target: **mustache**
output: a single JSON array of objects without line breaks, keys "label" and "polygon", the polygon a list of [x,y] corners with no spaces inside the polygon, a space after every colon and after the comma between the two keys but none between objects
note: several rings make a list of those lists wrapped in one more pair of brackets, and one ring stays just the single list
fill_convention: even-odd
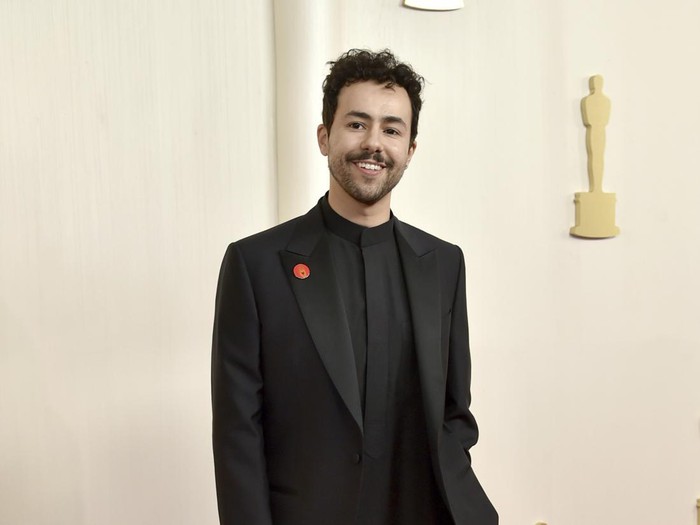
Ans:
[{"label": "mustache", "polygon": [[384,164],[388,168],[394,167],[394,163],[389,159],[385,158],[381,153],[377,152],[373,154],[368,152],[360,152],[358,153],[350,153],[346,155],[345,160],[349,162],[372,160],[375,162]]}]

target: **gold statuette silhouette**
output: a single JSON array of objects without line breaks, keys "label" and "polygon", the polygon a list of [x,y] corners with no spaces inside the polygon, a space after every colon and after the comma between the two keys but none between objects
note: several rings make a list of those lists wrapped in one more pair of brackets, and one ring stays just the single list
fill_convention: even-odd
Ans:
[{"label": "gold statuette silhouette", "polygon": [[606,144],[605,128],[608,123],[611,105],[609,99],[602,93],[603,79],[599,74],[589,79],[590,94],[582,99],[581,106],[583,121],[586,128],[586,145],[588,160],[589,191],[575,193],[575,226],[570,229],[570,234],[578,237],[591,238],[604,238],[613,237],[619,234],[619,229],[615,224],[615,208],[616,198],[614,193],[605,193],[602,188],[605,142]]}]

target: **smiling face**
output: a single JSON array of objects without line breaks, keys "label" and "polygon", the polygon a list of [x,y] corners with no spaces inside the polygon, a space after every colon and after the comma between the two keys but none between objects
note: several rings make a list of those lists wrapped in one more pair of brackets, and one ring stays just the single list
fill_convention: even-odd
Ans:
[{"label": "smiling face", "polygon": [[323,155],[327,156],[331,179],[329,198],[331,203],[340,201],[361,207],[379,205],[385,207],[388,216],[390,192],[399,182],[413,155],[416,143],[410,144],[411,106],[407,91],[398,85],[390,86],[366,80],[343,87],[338,98],[338,104],[330,132],[325,126],[320,125],[317,132],[319,147]]}]

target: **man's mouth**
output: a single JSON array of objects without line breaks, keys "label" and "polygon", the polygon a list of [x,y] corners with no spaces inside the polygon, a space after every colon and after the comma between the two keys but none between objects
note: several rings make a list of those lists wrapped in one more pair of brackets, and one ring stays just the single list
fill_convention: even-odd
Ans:
[{"label": "man's mouth", "polygon": [[351,162],[364,174],[368,176],[375,176],[381,173],[385,168],[390,170],[393,166],[393,162],[389,159],[384,157],[381,153],[369,154],[365,152],[346,155],[346,161]]},{"label": "man's mouth", "polygon": [[383,169],[383,165],[376,163],[369,162],[365,161],[358,161],[354,163],[360,168],[364,170],[373,171],[377,172],[382,170]]}]

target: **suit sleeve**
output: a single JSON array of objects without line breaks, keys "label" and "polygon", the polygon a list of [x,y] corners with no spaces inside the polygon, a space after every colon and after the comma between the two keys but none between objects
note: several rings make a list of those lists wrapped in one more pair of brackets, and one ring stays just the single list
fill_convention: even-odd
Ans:
[{"label": "suit sleeve", "polygon": [[457,437],[471,463],[469,450],[478,440],[478,429],[475,419],[469,409],[471,400],[470,388],[471,374],[471,364],[466,303],[465,267],[463,252],[459,249],[459,269],[451,316],[449,348],[449,356],[445,405],[445,424],[449,432]]},{"label": "suit sleeve", "polygon": [[247,268],[237,244],[231,244],[226,252],[221,269],[217,288],[212,353],[212,378],[213,446],[220,525],[237,525],[244,524],[271,525],[268,482],[266,472],[262,423],[262,394],[263,382],[260,364],[260,329],[254,294]]}]

